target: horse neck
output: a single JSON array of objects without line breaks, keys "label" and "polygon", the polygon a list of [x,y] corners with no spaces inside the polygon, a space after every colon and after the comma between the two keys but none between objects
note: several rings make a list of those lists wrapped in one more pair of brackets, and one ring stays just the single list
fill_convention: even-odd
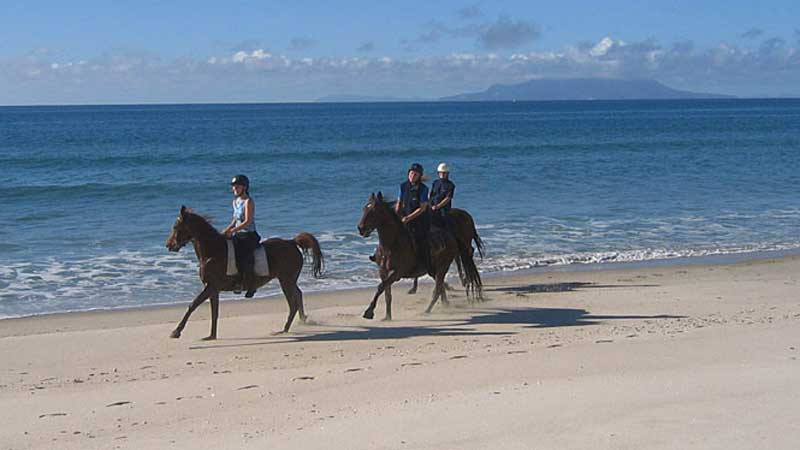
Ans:
[{"label": "horse neck", "polygon": [[207,222],[203,219],[199,217],[187,225],[194,238],[193,243],[197,256],[201,261],[214,256],[223,255],[227,251],[224,236],[218,232]]},{"label": "horse neck", "polygon": [[377,229],[380,245],[384,247],[390,247],[397,242],[402,234],[402,224],[397,220],[387,214],[378,224]]}]

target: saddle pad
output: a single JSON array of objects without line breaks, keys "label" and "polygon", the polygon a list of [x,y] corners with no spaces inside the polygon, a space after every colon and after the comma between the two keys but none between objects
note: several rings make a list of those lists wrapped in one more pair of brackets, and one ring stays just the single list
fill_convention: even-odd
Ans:
[{"label": "saddle pad", "polygon": [[[269,276],[269,269],[265,246],[262,242],[254,251],[254,271],[257,276]],[[227,239],[228,254],[226,270],[226,275],[231,276],[237,275],[238,273],[236,266],[235,249],[232,240]]]}]

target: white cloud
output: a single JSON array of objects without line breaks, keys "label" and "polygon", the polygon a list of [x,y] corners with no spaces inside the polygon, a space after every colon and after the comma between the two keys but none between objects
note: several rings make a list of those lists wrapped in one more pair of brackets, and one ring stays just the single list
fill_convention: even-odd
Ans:
[{"label": "white cloud", "polygon": [[614,44],[614,41],[609,37],[604,37],[590,50],[589,54],[595,57],[604,56],[608,51]]},{"label": "white cloud", "polygon": [[267,60],[272,58],[272,54],[267,52],[262,49],[256,49],[249,53],[245,51],[239,51],[234,54],[231,59],[235,63],[250,63],[250,62]]},{"label": "white cloud", "polygon": [[47,51],[35,51],[17,58],[0,61],[0,104],[48,102],[53,103],[86,103],[172,101],[281,101],[310,100],[324,95],[348,92],[385,96],[434,97],[484,89],[494,83],[511,83],[537,78],[598,77],[633,78],[653,78],[680,89],[708,90],[745,95],[753,92],[800,93],[800,55],[795,44],[774,38],[746,47],[725,43],[700,49],[688,41],[665,46],[654,40],[626,42],[607,36],[594,42],[572,45],[556,51],[536,51],[505,54],[494,52],[457,52],[446,55],[409,58],[392,58],[387,56],[330,58],[294,58],[258,48],[208,56],[202,59],[184,58],[168,61],[147,52],[111,52],[98,57],[69,60]]}]

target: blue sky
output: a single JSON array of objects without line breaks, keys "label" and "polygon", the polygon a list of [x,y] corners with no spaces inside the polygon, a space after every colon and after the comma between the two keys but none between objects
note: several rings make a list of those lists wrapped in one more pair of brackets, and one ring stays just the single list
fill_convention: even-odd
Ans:
[{"label": "blue sky", "polygon": [[800,96],[800,1],[613,2],[535,1],[472,2],[460,1],[416,2],[226,1],[3,1],[0,19],[0,104],[309,101],[329,94],[431,98],[484,89],[495,83],[512,83],[538,78],[598,77],[656,79],[676,88],[748,96]]}]

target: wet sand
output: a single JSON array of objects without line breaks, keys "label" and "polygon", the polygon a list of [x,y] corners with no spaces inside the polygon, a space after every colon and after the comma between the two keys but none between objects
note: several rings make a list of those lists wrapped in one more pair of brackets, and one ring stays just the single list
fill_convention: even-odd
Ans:
[{"label": "wet sand", "polygon": [[[460,290],[450,293],[451,307],[437,306],[431,315],[422,314],[430,295],[430,285],[422,285],[419,295],[404,295],[407,284],[394,289],[394,322],[368,321],[360,317],[372,295],[372,289],[306,295],[310,324],[296,324],[289,335],[271,336],[284,322],[287,309],[283,297],[222,303],[218,341],[200,341],[209,331],[208,306],[200,307],[179,340],[167,338],[185,307],[57,315],[0,321],[0,449],[181,448],[403,449],[658,448],[797,448],[800,443],[800,299],[798,282],[800,256],[723,265],[695,265],[531,274],[486,280],[487,301],[469,305]],[[375,317],[384,316],[382,300]]]}]

